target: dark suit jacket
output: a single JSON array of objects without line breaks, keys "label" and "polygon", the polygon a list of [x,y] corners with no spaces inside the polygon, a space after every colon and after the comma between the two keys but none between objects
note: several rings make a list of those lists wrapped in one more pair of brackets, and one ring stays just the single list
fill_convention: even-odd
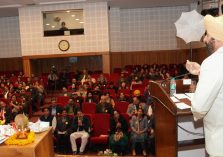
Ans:
[{"label": "dark suit jacket", "polygon": [[[125,119],[120,115],[119,119],[118,120],[121,124],[121,128],[120,128],[122,132],[127,133],[128,131],[128,125]],[[110,124],[110,133],[113,134],[117,131],[116,127],[117,123],[113,117],[111,117]]]},{"label": "dark suit jacket", "polygon": [[89,119],[85,116],[83,116],[82,121],[83,126],[82,124],[82,126],[78,126],[78,117],[75,117],[73,121],[71,126],[72,132],[81,131],[85,130],[87,132],[91,131],[90,130],[90,123]]},{"label": "dark suit jacket", "polygon": [[51,116],[45,117],[43,114],[40,118],[41,121],[45,122],[49,122],[50,124],[51,127],[52,125],[53,116]]},{"label": "dark suit jacket", "polygon": [[67,131],[67,133],[70,133],[71,129],[71,127],[70,129],[72,121],[71,118],[69,116],[65,116],[65,117],[60,116],[58,117],[57,118],[57,122],[55,130],[56,134],[59,130],[61,132]]},{"label": "dark suit jacket", "polygon": [[111,104],[107,103],[100,103],[96,105],[96,113],[106,113],[113,114],[114,109],[113,108]]}]

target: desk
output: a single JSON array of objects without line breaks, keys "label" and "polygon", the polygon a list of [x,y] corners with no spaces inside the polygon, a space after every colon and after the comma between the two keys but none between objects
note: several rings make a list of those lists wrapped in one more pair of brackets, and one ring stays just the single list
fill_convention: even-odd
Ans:
[{"label": "desk", "polygon": [[0,153],[2,157],[54,157],[53,143],[52,132],[52,127],[47,130],[47,131],[40,133],[36,133],[35,136],[35,140],[32,144],[24,145],[26,146],[9,145],[1,144],[0,147]]}]

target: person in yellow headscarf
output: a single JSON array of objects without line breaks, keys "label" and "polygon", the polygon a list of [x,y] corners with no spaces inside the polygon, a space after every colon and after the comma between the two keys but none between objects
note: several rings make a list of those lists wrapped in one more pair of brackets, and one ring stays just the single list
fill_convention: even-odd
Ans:
[{"label": "person in yellow headscarf", "polygon": [[209,51],[211,51],[211,55],[204,60],[200,66],[198,63],[187,61],[186,66],[187,70],[192,74],[199,75],[199,80],[195,92],[194,96],[191,101],[192,105],[191,109],[195,120],[203,118],[204,125],[205,139],[207,153],[212,157],[223,157],[223,147],[222,143],[223,139],[223,82],[223,69],[222,71],[223,63],[223,16],[215,17],[210,16],[212,15],[206,15],[204,18],[204,22],[206,30],[206,34],[204,38],[204,42],[207,46]]}]

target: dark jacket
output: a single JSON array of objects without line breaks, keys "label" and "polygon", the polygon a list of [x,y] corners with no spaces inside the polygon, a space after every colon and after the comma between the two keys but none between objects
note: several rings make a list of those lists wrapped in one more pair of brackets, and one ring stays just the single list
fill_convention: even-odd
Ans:
[{"label": "dark jacket", "polygon": [[70,129],[72,121],[70,117],[68,116],[62,117],[64,116],[59,116],[61,117],[57,117],[57,122],[55,130],[56,134],[59,130],[61,132],[67,131],[67,133],[70,133],[71,131],[71,129]]},{"label": "dark jacket", "polygon": [[83,126],[82,124],[82,126],[78,126],[78,117],[75,117],[71,125],[71,128],[72,132],[82,131],[85,130],[86,132],[90,132],[90,123],[89,119],[85,116],[83,116],[82,121]]},{"label": "dark jacket", "polygon": [[40,121],[47,122],[51,123],[50,124],[51,127],[52,125],[53,116],[49,115],[50,116],[46,117],[43,115],[40,117]]},{"label": "dark jacket", "polygon": [[107,103],[100,103],[96,105],[96,113],[106,113],[113,114],[114,109],[113,108],[111,104]]},{"label": "dark jacket", "polygon": [[[125,119],[120,115],[119,120],[118,118],[118,122],[122,123],[121,124],[121,128],[119,129],[123,132],[127,133],[128,129],[128,125]],[[117,128],[116,127],[117,123],[113,117],[111,117],[110,124],[110,133],[113,134],[117,131]]]}]

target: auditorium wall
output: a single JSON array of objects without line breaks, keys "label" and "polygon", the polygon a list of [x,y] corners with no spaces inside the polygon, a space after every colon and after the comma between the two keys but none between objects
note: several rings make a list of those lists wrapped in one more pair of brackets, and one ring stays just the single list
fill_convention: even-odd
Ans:
[{"label": "auditorium wall", "polygon": [[16,17],[4,17],[0,18],[0,42],[0,58],[6,58],[17,57],[21,57],[21,50],[20,35],[19,24],[19,20],[18,16],[14,16]]},{"label": "auditorium wall", "polygon": [[[190,61],[191,55],[190,50],[186,49],[180,49],[178,50],[163,50],[145,51],[125,52],[119,52],[111,53],[111,71],[113,71],[115,67],[116,68],[123,68],[127,65],[132,65],[155,64],[177,64],[184,63],[188,58]],[[197,48],[192,50],[192,61],[197,61],[195,62],[201,63],[208,56],[206,48]]]},{"label": "auditorium wall", "polygon": [[[107,3],[85,3],[52,5],[44,6],[30,6],[19,9],[19,17],[10,17],[0,18],[1,34],[0,52],[1,64],[0,71],[15,70],[22,70],[22,56],[41,56],[45,55],[50,58],[38,59],[34,57],[31,67],[33,71],[39,73],[43,70],[45,72],[52,65],[57,65],[62,69],[70,63],[63,57],[78,56],[82,54],[96,54],[102,57],[99,62],[91,58],[87,61],[86,59],[79,59],[79,63],[70,69],[82,68],[80,67],[94,68],[91,70],[104,70],[97,65],[102,66],[108,62],[103,62],[103,57],[111,61],[105,66],[111,66],[111,71],[116,67],[123,67],[129,64],[138,64],[145,63],[149,64],[156,63],[179,63],[183,62],[190,57],[190,44],[185,44],[182,39],[177,38],[174,23],[180,16],[181,12],[190,10],[189,6],[164,7],[152,8],[123,9],[117,8],[112,8],[108,11]],[[72,9],[84,7],[85,11],[84,15],[85,21],[85,35],[71,36],[43,37],[42,15],[41,11]],[[193,59],[200,62],[206,57],[206,53],[200,52],[198,48],[204,46],[193,42],[192,46],[193,50]],[[66,52],[61,52],[58,48],[58,42],[62,39],[67,39],[71,45],[70,49]],[[36,67],[33,66],[34,63],[39,65]],[[201,48],[200,51],[206,51]],[[55,57],[56,55],[56,59],[49,59]],[[17,66],[11,66],[12,63]]]},{"label": "auditorium wall", "polygon": [[[190,6],[177,6],[173,7],[166,7],[146,8],[124,9],[115,8],[111,8],[109,12],[110,40],[110,52],[125,52],[148,51],[146,52],[157,50],[166,50],[187,49],[191,46],[185,43],[182,39],[176,37],[176,29],[174,24],[180,16],[182,12],[186,12],[190,10]],[[202,45],[198,43],[193,43],[193,48],[201,47]]]},{"label": "auditorium wall", "polygon": [[[74,53],[79,52],[77,53],[94,52],[109,52],[109,43],[108,20],[108,10],[107,3],[103,2],[99,2],[97,3],[72,3],[52,5],[48,5],[42,6],[43,5],[25,7],[19,8],[19,18],[20,26],[21,40],[22,56],[42,55],[70,53]],[[69,9],[81,9],[84,8],[84,35],[61,36],[51,37],[43,37],[43,22],[42,11],[68,10]],[[63,39],[67,39],[70,43],[70,49],[65,52],[60,51],[58,47],[58,42]]]}]

